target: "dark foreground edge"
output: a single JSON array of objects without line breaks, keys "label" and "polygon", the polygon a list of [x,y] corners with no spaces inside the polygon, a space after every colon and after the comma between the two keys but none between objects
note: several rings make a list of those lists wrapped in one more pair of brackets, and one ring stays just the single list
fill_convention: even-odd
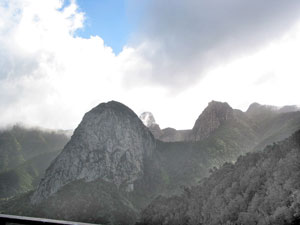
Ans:
[{"label": "dark foreground edge", "polygon": [[41,218],[30,217],[18,216],[12,215],[0,214],[0,225],[4,225],[7,223],[27,224],[36,225],[79,225],[92,225],[91,223],[87,223],[73,222],[69,221],[57,220]]}]

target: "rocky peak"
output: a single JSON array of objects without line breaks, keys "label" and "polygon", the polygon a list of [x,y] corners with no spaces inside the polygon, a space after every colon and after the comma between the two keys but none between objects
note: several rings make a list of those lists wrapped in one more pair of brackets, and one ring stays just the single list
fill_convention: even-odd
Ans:
[{"label": "rocky peak", "polygon": [[115,184],[116,186],[125,190],[132,190],[134,181],[143,176],[144,159],[151,156],[152,152],[155,147],[155,140],[153,136],[133,111],[124,105],[114,101],[106,103],[102,103],[85,114],[81,122],[74,132],[72,137],[59,156],[55,159],[47,170],[45,175],[31,199],[32,203],[39,203],[53,194],[67,184],[76,180],[93,181],[100,178],[108,182]]},{"label": "rocky peak", "polygon": [[145,126],[149,127],[155,124],[156,124],[153,114],[150,112],[144,112],[139,116],[141,117],[139,117],[144,124]]},{"label": "rocky peak", "polygon": [[195,141],[198,141],[207,138],[214,131],[218,128],[226,121],[230,119],[233,119],[234,115],[234,110],[230,107],[228,103],[224,102],[211,101],[208,105],[204,110],[195,123],[194,128],[193,126],[192,132],[191,139]]},{"label": "rocky peak", "polygon": [[156,122],[152,113],[150,112],[143,112],[139,117],[144,124],[146,126],[147,126],[156,139],[159,139],[162,134],[161,130],[159,126]]}]

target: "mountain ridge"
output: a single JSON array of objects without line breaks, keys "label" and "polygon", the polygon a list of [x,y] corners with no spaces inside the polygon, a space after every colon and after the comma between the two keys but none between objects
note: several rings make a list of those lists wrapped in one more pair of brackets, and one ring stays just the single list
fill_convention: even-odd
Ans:
[{"label": "mountain ridge", "polygon": [[144,157],[152,155],[152,149],[155,148],[155,140],[153,136],[138,118],[134,112],[126,106],[114,101],[106,103],[101,103],[85,114],[81,122],[74,132],[72,137],[59,156],[55,159],[47,170],[44,178],[36,191],[32,197],[32,203],[38,203],[52,195],[65,185],[76,180],[83,179],[87,181],[91,181],[100,178],[113,183],[119,186],[126,186],[129,190],[133,189],[133,181],[139,178],[143,173],[143,163]]},{"label": "mountain ridge", "polygon": [[[279,113],[265,121],[257,122],[254,117],[250,117],[244,112],[234,109],[225,103],[215,101],[208,104],[208,109],[200,115],[203,124],[211,123],[213,125],[206,131],[202,131],[200,140],[195,139],[189,140],[192,131],[178,131],[172,128],[164,129],[164,140],[155,139],[155,135],[143,123],[131,109],[119,102],[112,101],[107,103],[101,103],[85,114],[81,122],[74,132],[72,138],[57,158],[52,162],[38,188],[32,193],[28,193],[23,199],[22,204],[27,206],[19,211],[18,200],[5,202],[0,211],[12,213],[23,213],[27,215],[42,215],[48,217],[68,220],[73,218],[79,221],[118,224],[134,224],[140,213],[156,196],[161,194],[167,196],[180,194],[182,186],[194,186],[210,175],[209,171],[220,167],[227,162],[235,162],[239,156],[251,151],[257,146],[263,147],[291,133],[296,129],[300,129],[300,112]],[[96,212],[95,209],[100,209],[96,216],[88,212]],[[186,135],[183,140],[178,141],[180,135]],[[69,192],[75,193],[75,200],[73,196]],[[128,218],[137,218],[133,221]],[[81,212],[80,216],[75,214]]]}]

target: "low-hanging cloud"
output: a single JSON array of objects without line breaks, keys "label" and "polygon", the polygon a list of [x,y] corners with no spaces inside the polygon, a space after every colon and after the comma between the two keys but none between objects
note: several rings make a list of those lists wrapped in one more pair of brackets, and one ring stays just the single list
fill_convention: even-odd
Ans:
[{"label": "low-hanging cloud", "polygon": [[[138,54],[151,64],[151,71],[147,70],[144,74],[144,78],[152,82],[168,87],[173,90],[178,90],[183,89],[192,84],[204,75],[207,70],[219,64],[238,57],[242,55],[251,53],[268,43],[280,37],[292,27],[296,23],[300,16],[300,1],[296,0],[290,0],[286,1],[278,0],[254,0],[250,1],[246,0],[214,0],[210,1],[206,0],[174,0],[170,1],[164,0],[151,0],[144,6],[144,15],[140,24],[139,34],[141,43],[139,44],[135,43],[136,49],[139,49]],[[140,73],[128,80],[129,84],[135,83]],[[140,4],[139,1],[133,0],[131,4]]]}]

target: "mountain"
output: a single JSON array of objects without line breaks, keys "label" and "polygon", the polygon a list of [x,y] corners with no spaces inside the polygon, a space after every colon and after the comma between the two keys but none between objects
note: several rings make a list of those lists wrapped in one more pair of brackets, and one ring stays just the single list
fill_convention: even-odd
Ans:
[{"label": "mountain", "polygon": [[166,224],[179,225],[184,224],[188,225],[205,224],[209,225],[216,224],[274,224],[278,225],[297,224],[300,220],[300,169],[299,165],[300,155],[300,130],[287,139],[269,146],[263,151],[249,154],[240,157],[235,164],[229,163],[224,164],[220,169],[214,170],[210,176],[202,180],[198,185],[188,188],[186,187],[181,195],[169,197],[159,196],[141,213],[140,225],[147,225]]},{"label": "mountain", "polygon": [[157,125],[153,115],[151,112],[143,112],[139,117],[145,126],[150,127],[153,125]]},{"label": "mountain", "polygon": [[0,131],[0,198],[6,198],[14,196],[18,194],[26,192],[35,188],[38,184],[46,169],[50,164],[50,163],[62,149],[69,139],[64,133],[55,131],[47,131],[36,128],[26,128],[19,126],[12,126],[14,127]]},{"label": "mountain", "polygon": [[[56,218],[89,222],[121,224],[117,221],[122,221],[122,224],[133,224],[137,215],[138,210],[133,203],[136,195],[132,194],[136,192],[136,187],[146,185],[146,181],[139,183],[145,177],[145,173],[150,174],[153,172],[148,169],[146,173],[145,171],[153,156],[156,145],[156,141],[150,131],[143,124],[133,111],[124,105],[114,101],[106,103],[102,103],[85,114],[81,122],[74,132],[71,139],[45,172],[44,176],[37,188],[32,194],[28,192],[26,199],[25,207],[20,211],[18,211],[18,200],[12,208],[7,205],[4,208],[12,213],[24,213],[27,215],[37,215],[50,218]],[[12,204],[13,200],[10,200],[8,204]]]},{"label": "mountain", "polygon": [[9,132],[1,132],[0,135],[0,172],[5,170],[10,169],[15,167],[23,162],[24,162],[24,156],[21,151],[21,147],[19,143],[15,137]]},{"label": "mountain", "polygon": [[251,117],[255,116],[260,115],[271,113],[273,114],[284,113],[300,111],[300,109],[298,106],[294,105],[288,105],[280,107],[276,106],[268,105],[262,105],[258,103],[252,103],[249,107],[246,112],[247,115]]},{"label": "mountain", "polygon": [[139,117],[145,126],[149,128],[149,129],[156,139],[159,139],[162,134],[162,132],[159,126],[156,122],[152,113],[150,112],[143,112]]},{"label": "mountain", "polygon": [[294,105],[286,105],[288,106],[284,106],[279,109],[279,112],[282,113],[293,112],[300,111],[300,108],[298,106]]},{"label": "mountain", "polygon": [[279,107],[267,105],[261,105],[257,103],[252,103],[249,107],[245,114],[252,122],[252,126],[256,133],[259,138],[259,142],[254,148],[254,150],[259,150],[264,148],[268,144],[282,140],[288,137],[300,128],[300,109],[296,106],[287,106]]},{"label": "mountain", "polygon": [[[210,171],[220,167],[227,162],[234,163],[240,156],[256,150],[259,152],[268,144],[291,133],[300,128],[300,112],[270,113],[265,120],[260,120],[260,114],[249,115],[245,112],[234,109],[226,103],[212,101],[201,114],[196,122],[193,130],[180,131],[170,128],[160,130],[162,136],[155,138],[150,128],[145,126],[139,117],[129,107],[117,102],[113,102],[103,103],[86,113],[70,140],[63,150],[52,162],[35,190],[8,200],[0,202],[0,212],[7,213],[96,223],[125,224],[134,224],[139,217],[141,211],[159,195],[164,195],[163,199],[170,199],[172,204],[182,200],[180,196],[174,199],[169,197],[180,194],[182,187],[196,186],[210,175]],[[154,117],[148,113],[142,118],[147,126],[156,125]],[[164,205],[168,208],[165,200],[161,201],[163,211]],[[28,168],[25,176],[30,173]]]},{"label": "mountain", "polygon": [[40,129],[36,128],[26,128],[16,125],[11,128],[0,131],[0,172],[14,168],[27,160],[32,158],[40,154],[48,152],[55,151],[62,149],[69,139],[69,137],[64,134],[53,131],[44,131]]},{"label": "mountain", "polygon": [[155,146],[155,139],[142,123],[131,109],[120,103],[112,101],[107,103],[103,103],[94,108],[86,114],[79,125],[76,129],[71,139],[60,154],[47,170],[45,176],[32,198],[32,203],[39,203],[44,199],[55,193],[63,186],[74,181],[82,179],[86,181],[92,181],[100,178],[115,185],[129,190],[133,189],[133,182],[143,175],[143,161],[146,157],[150,157]]},{"label": "mountain", "polygon": [[213,133],[217,132],[224,127],[234,125],[243,126],[244,131],[248,130],[251,136],[256,136],[255,141],[251,137],[252,148],[258,149],[266,145],[266,144],[281,140],[289,136],[299,128],[299,119],[298,117],[300,108],[294,105],[280,107],[268,105],[262,105],[258,103],[252,103],[249,107],[246,112],[234,109],[226,102],[211,101],[199,116],[191,130],[177,130],[173,128],[169,128],[161,129],[156,122],[152,113],[150,112],[145,112],[140,115],[140,118],[153,134],[155,138],[164,142],[200,141],[216,134]]},{"label": "mountain", "polygon": [[233,109],[226,103],[211,101],[196,121],[191,134],[191,140],[195,141],[199,141],[204,139],[210,136],[210,134],[220,127],[222,125],[228,120],[232,120],[234,117],[233,113]]},{"label": "mountain", "polygon": [[26,161],[14,168],[0,173],[0,198],[9,198],[35,189],[44,175],[45,170],[47,169],[50,164],[56,157],[60,152],[60,150],[56,151],[52,151],[40,154]]}]

